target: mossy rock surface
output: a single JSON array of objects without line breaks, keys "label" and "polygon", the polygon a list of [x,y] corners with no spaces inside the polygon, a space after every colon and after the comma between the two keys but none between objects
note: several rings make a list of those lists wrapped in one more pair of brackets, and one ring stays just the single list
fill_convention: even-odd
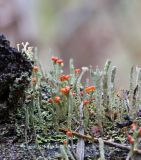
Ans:
[{"label": "mossy rock surface", "polygon": [[32,63],[30,59],[29,60],[25,53],[19,52],[17,49],[10,46],[10,42],[7,40],[6,39],[4,35],[0,35],[0,119],[7,118],[8,118],[9,112],[10,110],[10,112],[18,106],[21,106],[23,102],[24,98],[24,91],[27,87],[29,83],[29,77],[31,76],[32,72]]}]

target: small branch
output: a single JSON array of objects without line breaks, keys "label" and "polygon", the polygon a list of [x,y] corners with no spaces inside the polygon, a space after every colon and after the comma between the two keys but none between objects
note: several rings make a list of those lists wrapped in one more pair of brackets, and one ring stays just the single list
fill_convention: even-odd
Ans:
[{"label": "small branch", "polygon": [[139,154],[141,154],[141,150],[137,149],[134,149],[133,152]]},{"label": "small branch", "polygon": [[[113,146],[115,147],[129,151],[131,148],[130,146],[126,146],[125,144],[121,144],[113,142],[107,141],[108,140],[103,140],[104,144],[114,147]],[[72,131],[72,134],[77,137],[80,138],[82,138],[87,141],[90,140],[88,141],[92,141],[96,143],[99,143],[98,138],[93,138],[93,137],[81,134],[80,134],[77,132]],[[67,134],[65,133],[69,130],[61,128],[60,127],[59,131],[64,133]],[[136,150],[136,154],[137,153],[141,154],[141,151],[140,150]]]}]

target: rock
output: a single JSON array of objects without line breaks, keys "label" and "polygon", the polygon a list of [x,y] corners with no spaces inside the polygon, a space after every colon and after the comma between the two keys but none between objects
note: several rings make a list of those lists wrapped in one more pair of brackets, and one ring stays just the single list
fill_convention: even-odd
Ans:
[{"label": "rock", "polygon": [[17,49],[10,46],[10,42],[7,40],[6,39],[4,35],[0,35],[0,119],[7,118],[8,118],[9,112],[11,112],[17,108],[17,107],[22,105],[23,104],[24,96],[24,90],[27,88],[30,81],[30,79],[29,79],[32,73],[32,61],[28,59],[28,58],[25,53],[22,53],[17,50]]}]

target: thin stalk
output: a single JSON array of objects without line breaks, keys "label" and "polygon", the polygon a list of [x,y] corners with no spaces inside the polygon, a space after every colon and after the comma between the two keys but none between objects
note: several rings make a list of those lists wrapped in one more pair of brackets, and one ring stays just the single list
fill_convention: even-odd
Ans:
[{"label": "thin stalk", "polygon": [[73,108],[72,101],[72,97],[70,93],[69,94],[67,98],[68,104],[67,102],[68,108],[68,123],[67,121],[68,125],[68,129],[72,130],[71,129],[72,121],[72,114]]}]

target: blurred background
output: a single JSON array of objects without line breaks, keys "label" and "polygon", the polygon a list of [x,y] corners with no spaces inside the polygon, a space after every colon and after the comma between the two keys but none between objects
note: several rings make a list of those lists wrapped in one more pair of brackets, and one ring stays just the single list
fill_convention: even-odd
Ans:
[{"label": "blurred background", "polygon": [[37,46],[40,54],[40,60],[44,67],[48,70],[50,69],[50,59],[51,55],[56,55],[61,57],[65,62],[65,71],[68,72],[68,62],[70,58],[74,59],[75,66],[78,68],[91,65],[96,68],[96,64],[102,68],[107,58],[112,60],[112,64],[118,66],[117,81],[120,87],[128,87],[128,79],[131,66],[136,64],[141,65],[141,21],[140,17],[141,13],[141,0],[78,0],[8,0],[0,0],[0,33],[4,33],[14,46],[18,43],[29,41],[31,46]]}]

